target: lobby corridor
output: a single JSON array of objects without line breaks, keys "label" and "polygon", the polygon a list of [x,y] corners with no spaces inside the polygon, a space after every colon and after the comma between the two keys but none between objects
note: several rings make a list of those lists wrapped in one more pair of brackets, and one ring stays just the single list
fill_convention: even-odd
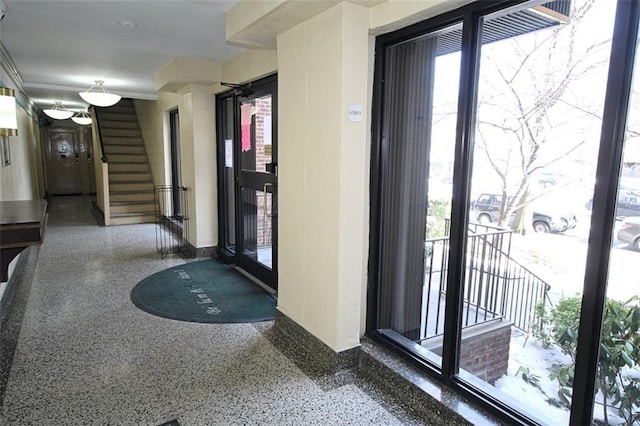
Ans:
[{"label": "lobby corridor", "polygon": [[279,351],[266,336],[271,323],[247,324],[206,324],[183,322],[157,317],[136,308],[130,301],[130,291],[142,279],[158,271],[183,263],[180,257],[160,258],[155,249],[155,228],[152,224],[106,227],[98,226],[91,215],[91,197],[57,197],[50,201],[49,225],[40,252],[0,413],[0,424],[12,425],[159,425],[174,419],[182,426],[203,425],[258,424],[264,425],[363,424],[388,425],[414,423],[411,417],[395,410],[355,380],[329,386],[312,379]]}]

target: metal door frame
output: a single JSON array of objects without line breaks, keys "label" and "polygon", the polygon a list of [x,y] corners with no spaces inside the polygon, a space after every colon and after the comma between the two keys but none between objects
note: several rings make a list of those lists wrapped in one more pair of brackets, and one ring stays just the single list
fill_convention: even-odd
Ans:
[{"label": "metal door frame", "polygon": [[[242,269],[273,290],[277,290],[278,241],[277,208],[277,75],[272,75],[218,95],[216,99],[217,112],[216,116],[218,133],[218,185],[219,235],[218,256]],[[241,170],[241,138],[240,107],[242,102],[266,96],[271,94],[272,146],[272,162],[268,173]],[[272,217],[272,268],[270,269],[244,255],[245,244],[244,221],[249,212],[243,211],[242,200],[242,187],[272,193],[272,212],[256,212]],[[233,117],[233,166],[235,217],[231,218],[227,212],[228,186],[228,178],[225,173],[225,139],[223,130],[225,114],[224,108],[229,99],[232,99]],[[227,237],[232,219],[234,221],[235,243],[231,251]]]}]

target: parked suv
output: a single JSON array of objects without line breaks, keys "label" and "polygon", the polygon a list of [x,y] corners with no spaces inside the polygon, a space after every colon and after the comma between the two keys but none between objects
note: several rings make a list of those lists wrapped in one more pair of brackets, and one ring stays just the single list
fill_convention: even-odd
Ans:
[{"label": "parked suv", "polygon": [[[571,229],[575,228],[577,223],[575,215],[571,214],[559,214],[555,212],[548,212],[538,208],[533,211],[532,226],[535,232],[543,233],[552,232],[561,233]],[[471,219],[483,224],[497,223],[499,218],[501,199],[501,194],[482,193],[472,205]]]},{"label": "parked suv", "polygon": [[[618,197],[616,207],[616,218],[622,219],[629,217],[640,216],[640,189],[625,189],[621,188],[618,192]],[[592,207],[592,198],[584,205],[587,210],[591,211]]]}]

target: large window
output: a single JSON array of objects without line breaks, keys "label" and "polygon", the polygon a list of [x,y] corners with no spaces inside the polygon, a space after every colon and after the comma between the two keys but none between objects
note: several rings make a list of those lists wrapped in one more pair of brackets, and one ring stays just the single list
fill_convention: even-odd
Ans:
[{"label": "large window", "polygon": [[534,424],[638,423],[639,419],[640,309],[636,298],[640,289],[640,221],[628,216],[640,216],[640,155],[636,142],[640,104],[630,81],[635,45],[628,37],[637,33],[638,2],[599,0],[552,1],[548,2],[480,2],[377,39],[374,97],[374,145],[372,161],[370,284],[368,334],[401,349],[438,377],[470,393],[511,421]]}]

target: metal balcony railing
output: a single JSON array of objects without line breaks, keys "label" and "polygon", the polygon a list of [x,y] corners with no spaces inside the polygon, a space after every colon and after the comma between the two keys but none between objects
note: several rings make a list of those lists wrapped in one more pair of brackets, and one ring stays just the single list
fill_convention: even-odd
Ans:
[{"label": "metal balcony railing", "polygon": [[[540,302],[546,300],[550,286],[544,281],[510,256],[511,240],[512,231],[478,224],[470,224],[467,243],[466,266],[464,287],[462,327],[464,328],[498,319],[508,320],[519,330],[528,333],[535,318],[535,309]],[[427,339],[441,335],[444,327],[444,306],[446,297],[449,250],[449,237],[433,238],[425,240],[425,278],[423,292],[421,340]]]}]

